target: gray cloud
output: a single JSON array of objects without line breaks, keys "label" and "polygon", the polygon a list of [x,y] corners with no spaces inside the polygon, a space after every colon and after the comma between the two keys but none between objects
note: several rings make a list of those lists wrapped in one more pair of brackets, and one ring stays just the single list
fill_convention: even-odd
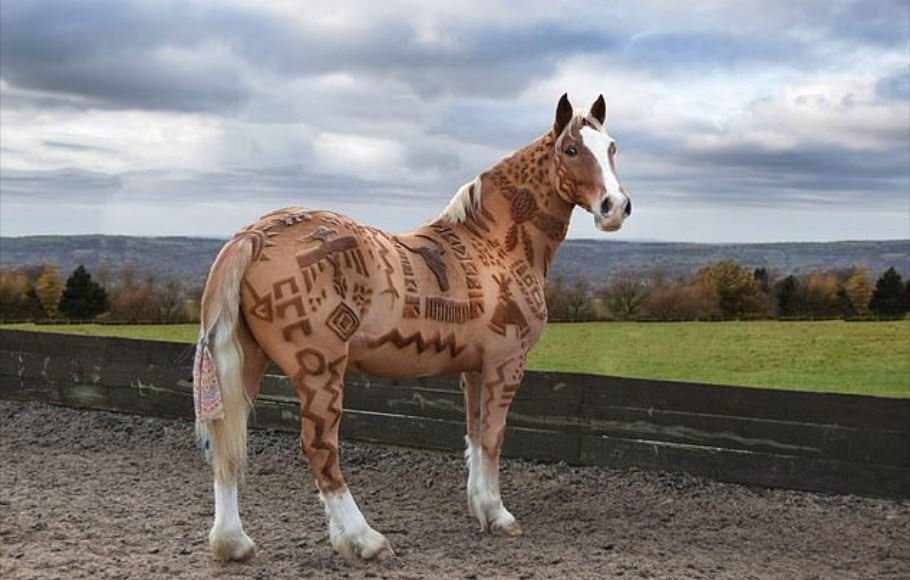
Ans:
[{"label": "gray cloud", "polygon": [[121,201],[184,205],[212,201],[283,201],[298,199],[300,204],[313,204],[328,206],[333,203],[369,203],[381,199],[386,203],[410,203],[421,196],[408,185],[366,180],[350,176],[315,173],[301,166],[238,168],[220,171],[140,171],[115,174],[71,169],[47,171],[25,170],[4,170],[0,179],[5,201],[16,202],[39,201],[43,203],[66,203],[103,204],[110,203],[114,194]]},{"label": "gray cloud", "polygon": [[42,144],[46,147],[71,151],[101,152],[102,153],[113,153],[114,150],[104,147],[79,143],[50,140],[42,140]]},{"label": "gray cloud", "polygon": [[380,26],[352,35],[293,30],[287,22],[250,9],[215,5],[207,7],[185,3],[114,0],[75,4],[66,0],[19,1],[6,0],[0,31],[0,59],[5,80],[23,88],[81,96],[91,105],[186,111],[232,111],[247,103],[254,88],[248,70],[254,67],[288,79],[341,71],[401,81],[426,99],[449,94],[495,97],[513,96],[536,79],[550,74],[559,58],[572,53],[606,50],[613,43],[600,31],[568,28],[559,23],[506,29],[490,26],[454,31],[456,47],[439,48],[420,42],[415,28],[406,22],[383,21]]},{"label": "gray cloud", "polygon": [[106,202],[112,194],[121,189],[123,183],[120,177],[99,172],[76,169],[67,169],[47,171],[5,169],[0,175],[0,189],[2,189],[4,201],[31,201],[42,203],[61,201],[95,204]]},{"label": "gray cloud", "polygon": [[[148,151],[125,137],[99,139],[83,122],[59,134],[46,126],[33,136],[4,118],[4,132],[19,139],[3,145],[3,200],[97,204],[131,200],[158,204],[298,199],[313,205],[392,203],[437,210],[464,179],[545,131],[558,93],[574,87],[558,87],[544,107],[535,95],[572,62],[595,62],[588,84],[609,83],[613,76],[635,80],[627,107],[611,125],[621,143],[620,175],[648,204],[691,200],[724,208],[731,204],[848,207],[861,197],[869,208],[903,208],[910,185],[910,63],[894,65],[894,54],[910,42],[910,7],[904,2],[750,3],[704,7],[704,18],[674,13],[663,3],[629,3],[609,10],[567,7],[561,16],[532,16],[537,4],[505,22],[482,17],[442,19],[441,39],[427,41],[420,19],[367,12],[353,34],[276,15],[256,5],[136,0],[4,0],[0,22],[0,76],[4,83],[2,109],[21,113],[22,128],[49,111],[64,120],[84,113],[123,114],[153,112],[212,122],[210,141],[177,141],[176,128],[146,127],[179,147],[198,148],[199,163],[147,160]],[[361,136],[401,148],[388,178],[321,167],[312,145],[325,132]],[[779,107],[781,86],[839,74],[841,67],[878,56],[889,63],[867,94],[808,92]],[[710,111],[714,95],[673,102],[691,84],[714,78],[725,88],[755,91],[740,112]],[[787,136],[786,146],[769,147],[754,136]],[[694,146],[698,138],[719,140],[718,147]],[[851,118],[851,123],[835,124],[830,110]],[[703,110],[685,110],[694,100]],[[739,113],[746,123],[729,121]]]}]

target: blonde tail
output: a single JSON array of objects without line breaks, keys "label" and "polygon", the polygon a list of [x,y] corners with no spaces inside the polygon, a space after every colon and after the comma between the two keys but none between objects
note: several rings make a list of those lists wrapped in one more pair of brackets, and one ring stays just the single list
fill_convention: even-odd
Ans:
[{"label": "blonde tail", "polygon": [[244,383],[244,360],[242,347],[237,334],[241,299],[240,288],[247,268],[251,262],[256,241],[250,237],[241,235],[231,240],[222,248],[211,268],[202,298],[200,339],[196,349],[204,348],[207,343],[214,362],[223,399],[223,418],[203,421],[197,418],[196,433],[212,464],[216,481],[234,487],[242,477],[247,455],[247,420],[252,404]]}]

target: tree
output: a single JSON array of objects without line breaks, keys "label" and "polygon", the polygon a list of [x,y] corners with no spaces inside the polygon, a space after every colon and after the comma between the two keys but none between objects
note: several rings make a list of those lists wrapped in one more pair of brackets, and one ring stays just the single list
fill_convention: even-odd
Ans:
[{"label": "tree", "polygon": [[184,309],[185,305],[181,298],[181,282],[179,278],[172,275],[166,279],[158,293],[158,297],[161,313],[161,319],[166,322],[179,322],[185,319]]},{"label": "tree", "polygon": [[775,285],[775,293],[777,301],[778,317],[791,317],[798,315],[798,307],[799,297],[798,299],[799,284],[797,279],[794,275],[789,275]]},{"label": "tree", "polygon": [[718,304],[721,315],[725,318],[752,318],[765,315],[768,311],[759,295],[759,288],[754,274],[745,267],[732,260],[725,260],[700,270],[696,275],[696,280],[706,284],[713,284],[718,298]]},{"label": "tree", "polygon": [[869,304],[869,308],[878,316],[883,317],[896,317],[901,315],[906,311],[903,307],[902,301],[903,285],[901,277],[892,266],[878,279]]},{"label": "tree", "polygon": [[159,304],[155,295],[155,280],[151,274],[147,275],[143,284],[137,283],[137,274],[136,269],[132,264],[127,264],[119,271],[119,280],[116,289],[112,291],[110,301],[110,319],[128,322],[146,322],[159,320],[161,314]]},{"label": "tree", "polygon": [[760,291],[765,294],[770,294],[771,289],[770,282],[770,278],[767,269],[763,267],[754,269],[753,273],[753,277]]},{"label": "tree", "polygon": [[28,298],[29,283],[25,273],[18,270],[0,270],[0,320],[24,320],[30,317],[25,311]]},{"label": "tree", "polygon": [[852,312],[860,316],[866,316],[870,314],[869,304],[873,293],[873,286],[867,270],[864,268],[857,268],[853,274],[848,278],[844,285],[844,291],[847,297]]},{"label": "tree", "polygon": [[52,265],[46,265],[42,273],[35,282],[35,292],[46,316],[50,318],[56,318],[59,313],[59,305],[61,297],[63,293],[63,285],[60,279],[56,266]]},{"label": "tree", "polygon": [[558,321],[567,320],[566,290],[563,275],[557,274],[545,287],[545,297],[549,319],[553,321]]},{"label": "tree", "polygon": [[806,277],[802,286],[801,297],[805,313],[813,317],[827,318],[825,317],[841,316],[843,309],[838,295],[839,285],[837,277],[834,273],[815,271]]},{"label": "tree", "polygon": [[634,318],[638,313],[646,297],[646,289],[640,277],[631,272],[621,272],[612,278],[608,284],[601,290],[600,294],[610,314],[614,319],[627,320]]},{"label": "tree", "polygon": [[566,294],[566,309],[567,319],[571,321],[586,321],[591,319],[592,309],[588,283],[585,278],[578,278]]},{"label": "tree", "polygon": [[67,280],[60,304],[60,310],[67,318],[80,320],[92,318],[106,311],[109,305],[106,291],[96,282],[92,278],[83,265],[79,265],[73,272]]}]

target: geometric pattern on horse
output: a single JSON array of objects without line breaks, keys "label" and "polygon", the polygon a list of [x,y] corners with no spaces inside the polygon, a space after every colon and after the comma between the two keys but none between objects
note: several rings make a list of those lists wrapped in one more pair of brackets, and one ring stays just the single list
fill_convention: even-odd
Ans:
[{"label": "geometric pattern on horse", "polygon": [[271,292],[260,296],[250,282],[244,279],[244,285],[253,298],[253,303],[251,307],[248,311],[250,315],[264,321],[269,322],[273,322],[272,299]]},{"label": "geometric pattern on horse", "polygon": [[482,312],[482,308],[478,309],[472,308],[472,304],[466,301],[458,300],[452,300],[441,297],[427,297],[425,300],[425,318],[428,319],[451,323],[463,323],[478,317]]},{"label": "geometric pattern on horse", "polygon": [[542,289],[531,269],[530,263],[519,260],[512,264],[510,269],[515,275],[515,280],[526,302],[534,316],[540,320],[545,320],[547,316],[547,310],[545,297]]},{"label": "geometric pattern on horse", "polygon": [[399,243],[408,250],[422,257],[427,267],[435,277],[438,285],[441,291],[445,292],[449,290],[449,286],[445,262],[442,258],[443,251],[438,248],[424,246],[412,247],[399,239]]},{"label": "geometric pattern on horse", "polygon": [[342,341],[346,341],[350,339],[359,326],[359,319],[355,312],[346,304],[342,301],[330,315],[326,322],[327,327],[333,331]]},{"label": "geometric pattern on horse", "polygon": [[399,298],[400,294],[394,284],[393,279],[394,268],[391,263],[388,257],[389,251],[387,247],[377,239],[378,236],[374,235],[374,244],[376,247],[380,258],[383,263],[383,270],[386,276],[387,286],[381,294],[391,293],[395,298]]},{"label": "geometric pattern on horse", "polygon": [[402,243],[397,237],[393,237],[392,241],[397,252],[402,265],[402,272],[404,277],[405,297],[405,302],[402,314],[404,318],[420,318],[420,300],[419,289],[412,265]]},{"label": "geometric pattern on horse", "polygon": [[430,226],[448,245],[463,271],[469,302],[471,306],[471,319],[475,318],[483,314],[484,300],[483,289],[479,272],[466,245],[452,228],[440,223],[435,223]]},{"label": "geometric pattern on horse", "polygon": [[[326,436],[337,428],[342,413],[341,402],[343,385],[342,374],[337,368],[347,360],[345,355],[325,365],[324,356],[313,349],[308,349],[313,353],[317,353],[322,359],[322,365],[316,367],[321,373],[310,373],[302,366],[294,380],[296,386],[301,392],[301,421],[312,421],[314,429],[313,441],[303,441],[304,452],[316,473],[322,492],[326,494],[336,491],[344,485],[343,479],[338,462],[338,454],[337,445],[331,445],[326,440]],[[316,393],[324,390],[332,395],[326,413],[319,413],[312,408]],[[315,387],[307,384],[306,376],[317,376],[327,369],[329,376],[325,384]]]},{"label": "geometric pattern on horse", "polygon": [[[520,377],[514,383],[508,383],[505,374],[505,369],[513,360],[508,359],[495,368],[496,378],[493,382],[482,385],[485,395],[481,417],[482,433],[488,432],[489,426],[488,422],[493,410],[492,405],[495,400],[496,387],[502,385],[502,395],[498,406],[502,409],[508,409],[520,384]],[[504,439],[505,429],[503,428],[497,434],[496,440],[492,442],[481,440],[481,444],[488,457],[495,458],[501,448]]]},{"label": "geometric pattern on horse", "polygon": [[512,281],[508,275],[507,274],[492,276],[499,286],[498,302],[489,322],[488,327],[501,336],[506,336],[506,326],[511,325],[516,326],[520,337],[525,338],[529,332],[529,325],[519,305],[514,300],[509,286]]},{"label": "geometric pattern on horse", "polygon": [[421,354],[432,346],[437,354],[442,352],[448,350],[452,358],[457,357],[466,347],[457,345],[454,333],[450,333],[444,339],[439,332],[429,339],[425,338],[421,332],[417,331],[407,336],[403,336],[398,329],[394,329],[377,338],[368,340],[367,346],[372,349],[380,347],[390,342],[399,349],[405,348],[412,344],[415,344],[417,355]]}]

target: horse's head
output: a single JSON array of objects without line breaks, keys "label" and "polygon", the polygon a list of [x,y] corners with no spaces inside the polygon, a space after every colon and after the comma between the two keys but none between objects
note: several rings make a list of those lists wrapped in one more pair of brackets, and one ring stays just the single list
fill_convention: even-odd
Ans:
[{"label": "horse's head", "polygon": [[585,208],[594,215],[595,225],[603,231],[617,231],[631,214],[632,204],[628,193],[618,179],[615,168],[616,142],[605,130],[606,104],[602,95],[596,100],[587,114],[576,114],[565,93],[558,103],[553,131],[555,140],[555,161],[552,176],[556,190],[564,201]]}]

